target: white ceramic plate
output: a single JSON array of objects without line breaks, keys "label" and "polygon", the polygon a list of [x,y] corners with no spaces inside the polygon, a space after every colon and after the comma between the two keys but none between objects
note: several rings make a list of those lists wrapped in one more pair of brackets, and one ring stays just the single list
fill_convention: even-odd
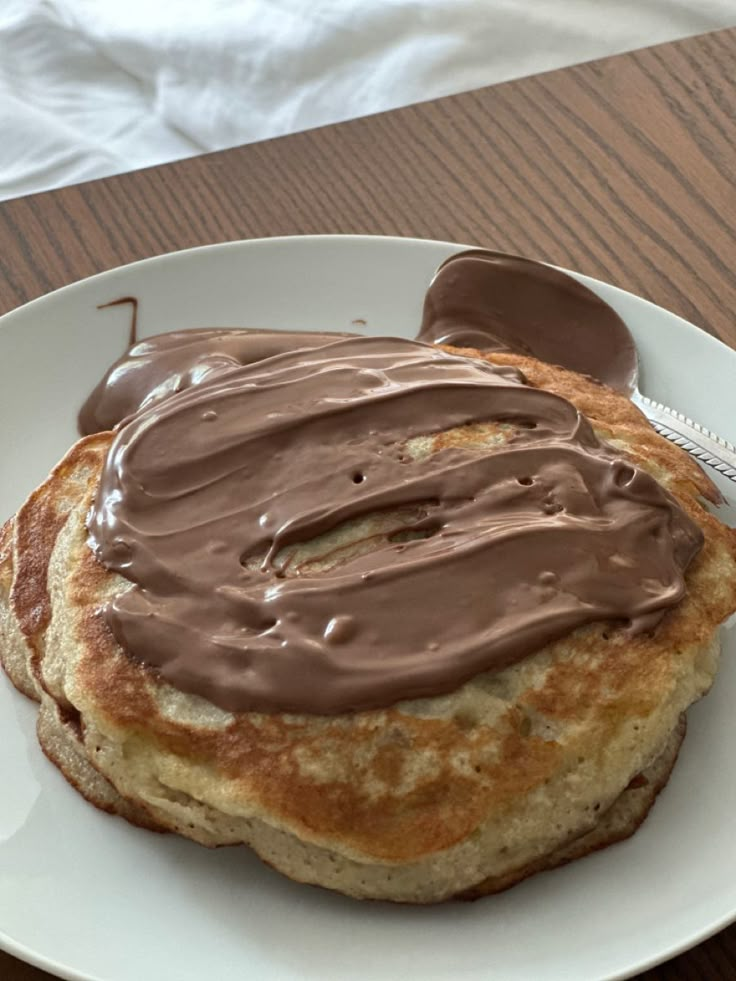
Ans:
[{"label": "white ceramic plate", "polygon": [[[0,947],[63,977],[106,981],[271,979],[281,981],[373,981],[397,978],[574,981],[628,976],[699,941],[736,918],[736,851],[732,831],[736,802],[736,712],[736,638],[727,635],[721,674],[711,695],[691,711],[689,732],[675,772],[647,822],[631,840],[554,872],[540,875],[497,897],[424,909],[358,902],[290,882],[265,867],[244,848],[212,852],[174,837],[150,834],[93,810],[41,755],[34,734],[35,708],[0,677]],[[0,520],[10,514],[74,440],[76,410],[109,363],[123,351],[131,314],[126,306],[97,310],[97,306],[128,294],[139,298],[141,334],[199,326],[259,326],[269,328],[349,330],[414,337],[425,289],[435,267],[459,245],[411,240],[348,237],[313,237],[233,243],[164,256],[105,273],[46,296],[0,318]],[[618,310],[633,330],[642,356],[642,389],[736,442],[736,353],[670,313],[615,288],[579,277]]]}]

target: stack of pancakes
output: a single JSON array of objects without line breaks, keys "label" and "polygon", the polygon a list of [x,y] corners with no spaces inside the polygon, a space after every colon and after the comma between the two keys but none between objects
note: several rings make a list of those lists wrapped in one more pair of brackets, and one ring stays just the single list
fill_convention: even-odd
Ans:
[{"label": "stack of pancakes", "polygon": [[[38,737],[44,752],[90,803],[146,828],[175,832],[208,846],[247,843],[267,862],[290,877],[358,897],[422,903],[489,893],[633,834],[667,780],[683,737],[686,708],[709,690],[718,664],[720,623],[736,609],[736,536],[707,511],[703,502],[719,498],[712,485],[688,455],[656,435],[627,399],[582,376],[514,354],[482,356],[495,363],[520,367],[529,384],[564,396],[589,418],[597,435],[662,484],[703,531],[705,545],[686,571],[686,595],[650,633],[632,633],[619,623],[593,623],[500,670],[479,674],[447,694],[402,701],[387,707],[326,716],[271,712],[227,712],[199,696],[177,690],[118,645],[100,612],[112,597],[130,588],[131,582],[103,568],[88,545],[87,523],[113,433],[82,438],[0,532],[0,659],[18,690],[39,702]],[[377,513],[340,532],[339,549],[329,535],[290,548],[287,575],[312,574],[353,556],[352,546],[383,548],[396,523]],[[507,436],[491,424],[430,435],[408,448],[418,456],[455,444],[493,454]]]}]

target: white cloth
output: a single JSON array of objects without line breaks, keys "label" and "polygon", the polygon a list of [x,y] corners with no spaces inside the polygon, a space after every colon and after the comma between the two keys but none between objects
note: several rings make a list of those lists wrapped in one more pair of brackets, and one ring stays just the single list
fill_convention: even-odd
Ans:
[{"label": "white cloth", "polygon": [[463,0],[0,0],[0,199],[367,114],[736,23],[735,0]]}]

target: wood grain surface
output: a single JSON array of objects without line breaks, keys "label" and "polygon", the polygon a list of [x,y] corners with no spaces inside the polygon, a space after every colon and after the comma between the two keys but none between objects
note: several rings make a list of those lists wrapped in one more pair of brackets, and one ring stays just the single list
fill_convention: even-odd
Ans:
[{"label": "wood grain surface", "polygon": [[[621,286],[680,314],[736,347],[736,71],[736,30],[727,30],[279,139],[0,204],[0,313],[80,278],[123,263],[176,249],[239,238],[310,233],[368,233],[426,237],[474,243],[553,261]],[[736,978],[736,925],[665,965],[641,975],[642,981],[694,981]],[[5,981],[34,981],[47,976],[0,953],[0,977]]]}]

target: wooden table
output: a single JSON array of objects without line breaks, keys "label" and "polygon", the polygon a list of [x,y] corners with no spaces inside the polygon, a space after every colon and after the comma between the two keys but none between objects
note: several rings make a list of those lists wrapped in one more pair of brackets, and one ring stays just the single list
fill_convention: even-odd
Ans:
[{"label": "wooden table", "polygon": [[[86,275],[170,250],[240,238],[315,233],[366,233],[424,237],[474,243],[553,261],[633,291],[689,319],[736,348],[736,186],[733,179],[736,154],[736,28],[308,132],[0,204],[0,313]],[[649,981],[679,981],[736,977],[736,925],[693,950],[640,977]],[[0,953],[0,977],[9,981],[49,977]]]}]

